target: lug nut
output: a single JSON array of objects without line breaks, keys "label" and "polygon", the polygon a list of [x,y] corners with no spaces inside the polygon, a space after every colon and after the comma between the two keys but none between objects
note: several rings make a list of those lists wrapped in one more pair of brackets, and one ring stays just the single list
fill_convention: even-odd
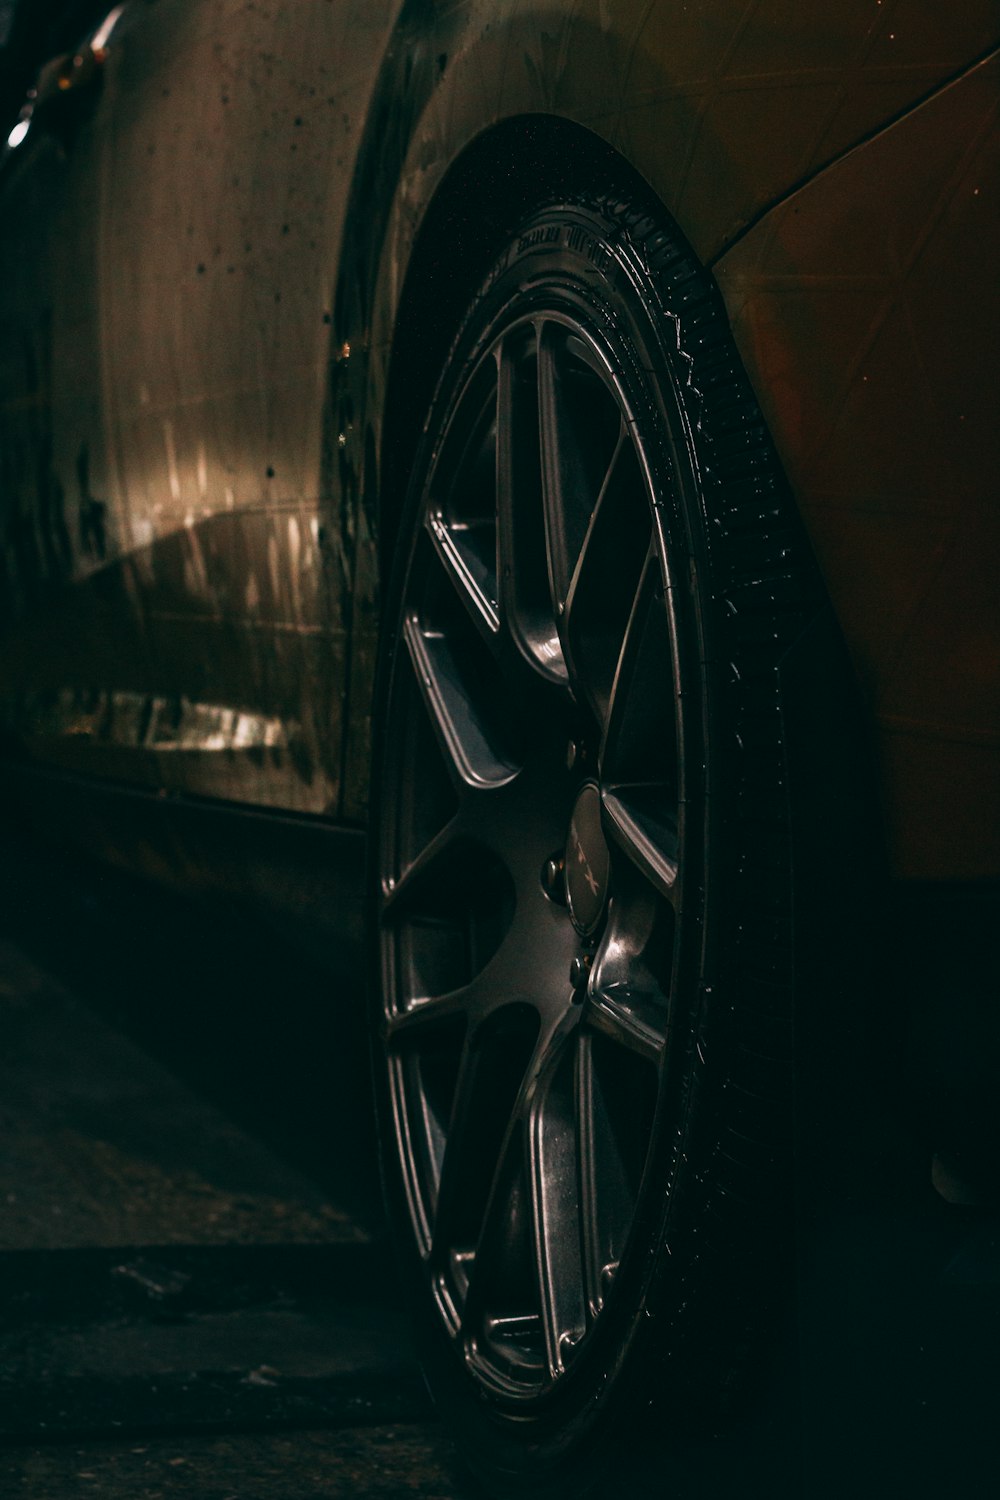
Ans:
[{"label": "lug nut", "polygon": [[571,963],[569,976],[571,984],[575,992],[575,999],[582,1000],[592,963],[592,957],[587,953],[574,958]]},{"label": "lug nut", "polygon": [[565,857],[560,853],[552,856],[544,863],[541,875],[542,886],[549,898],[560,905],[565,904]]}]

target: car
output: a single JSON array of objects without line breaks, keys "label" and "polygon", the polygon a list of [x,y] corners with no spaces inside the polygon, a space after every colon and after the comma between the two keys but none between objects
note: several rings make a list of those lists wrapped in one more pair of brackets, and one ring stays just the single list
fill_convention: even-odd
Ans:
[{"label": "car", "polygon": [[908,1120],[941,1196],[971,1202],[995,1188],[995,1005],[982,1000],[1000,864],[1000,678],[995,380],[1000,6],[681,0],[323,0],[34,0],[1,7],[6,148],[0,172],[0,698],[5,796],[21,816],[150,876],[271,902],[348,977],[365,965],[387,1201],[431,1385],[492,1495],[579,1496],[656,1424],[712,1426],[755,1372],[789,1274],[796,1179],[822,1168],[801,1120],[832,1119],[856,1077]]}]

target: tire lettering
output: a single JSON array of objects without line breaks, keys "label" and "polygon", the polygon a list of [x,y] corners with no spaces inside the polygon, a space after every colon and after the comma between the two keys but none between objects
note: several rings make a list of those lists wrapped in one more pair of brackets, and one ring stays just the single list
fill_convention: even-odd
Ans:
[{"label": "tire lettering", "polygon": [[542,226],[520,237],[516,248],[519,254],[539,244],[549,244],[557,242],[561,232],[559,226],[552,226],[546,227]]},{"label": "tire lettering", "polygon": [[577,253],[584,255],[597,269],[602,271],[608,268],[611,263],[611,257],[605,248],[582,228],[578,227],[572,227],[566,231],[566,243],[567,247]]}]

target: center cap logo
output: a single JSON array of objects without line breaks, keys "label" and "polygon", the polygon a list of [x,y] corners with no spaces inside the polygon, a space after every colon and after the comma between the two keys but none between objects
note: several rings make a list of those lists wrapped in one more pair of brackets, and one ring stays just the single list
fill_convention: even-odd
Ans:
[{"label": "center cap logo", "polygon": [[593,935],[601,920],[606,904],[610,871],[610,859],[601,824],[601,803],[599,789],[595,783],[589,782],[582,787],[575,804],[571,820],[565,858],[565,876],[567,900],[572,921],[580,934],[586,937]]}]

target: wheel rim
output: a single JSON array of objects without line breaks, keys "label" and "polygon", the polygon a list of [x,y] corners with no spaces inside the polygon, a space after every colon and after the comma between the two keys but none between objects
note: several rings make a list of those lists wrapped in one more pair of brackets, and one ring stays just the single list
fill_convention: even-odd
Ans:
[{"label": "wheel rim", "polygon": [[[383,1025],[393,1128],[413,1233],[445,1328],[478,1381],[507,1400],[524,1404],[544,1399],[582,1367],[608,1314],[633,1245],[654,1140],[663,1139],[667,1045],[682,956],[686,786],[678,630],[655,474],[664,454],[649,454],[636,432],[666,430],[636,419],[641,382],[625,390],[622,359],[578,302],[550,291],[493,332],[470,376],[449,406],[424,486],[388,700],[379,859]],[[665,1186],[662,1160],[656,1173],[661,1206]]]}]

